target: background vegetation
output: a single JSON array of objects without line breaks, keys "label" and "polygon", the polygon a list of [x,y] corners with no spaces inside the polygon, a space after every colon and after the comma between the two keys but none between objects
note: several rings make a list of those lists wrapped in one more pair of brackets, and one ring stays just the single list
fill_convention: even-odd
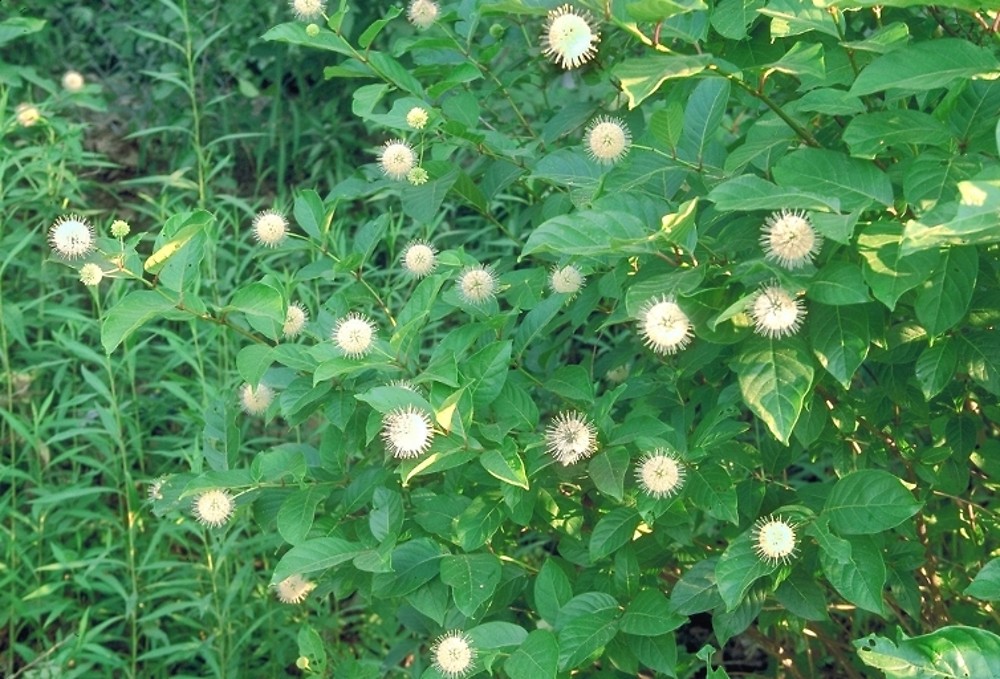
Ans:
[{"label": "background vegetation", "polygon": [[[507,678],[581,676],[994,677],[1000,664],[998,468],[1000,153],[999,14],[979,2],[722,0],[577,0],[601,36],[593,60],[567,71],[542,53],[548,14],[564,3],[539,0],[443,1],[436,23],[419,31],[392,2],[329,2],[314,32],[285,3],[5,1],[0,7],[0,540],[0,676],[235,676],[440,677],[431,643],[443,633],[460,629],[478,651],[473,671]],[[781,209],[807,215],[824,242],[810,262],[792,271],[765,257],[760,229]],[[414,460],[396,460],[382,442],[383,417],[406,406],[428,413],[437,431],[430,449]],[[547,452],[546,428],[561,411],[579,412],[597,427],[596,454],[564,467]],[[674,299],[692,323],[690,343],[674,353],[655,353],[641,331],[650,300]],[[758,289],[775,280],[806,312],[796,333],[764,338],[752,319]],[[54,220],[75,212],[96,226],[98,251],[67,263],[45,241]],[[645,494],[635,468],[656,448],[675,454],[685,472],[683,488],[664,499]],[[631,129],[631,146],[616,164],[599,164],[586,151],[587,126],[604,115]],[[384,175],[378,148],[393,138],[412,143],[430,180],[419,186]],[[330,335],[349,312],[367,314],[379,329],[372,353],[346,358]],[[787,563],[761,560],[755,523],[770,516],[792,524],[797,542]],[[235,516],[217,529],[196,522],[191,502],[214,487],[236,495]],[[498,296],[473,305],[456,291],[456,277],[478,263],[499,274]],[[439,251],[436,271],[420,281],[404,272],[399,258],[411,239],[426,239]],[[274,249],[255,241],[253,215],[268,208],[288,215],[291,235]],[[240,411],[242,384],[268,384],[278,395],[262,416]],[[552,292],[549,270],[572,263],[588,277],[578,295]],[[316,583],[303,604],[279,603],[273,586],[296,573]],[[280,330],[290,302],[309,309],[307,331],[291,341]],[[109,273],[95,288],[78,282],[84,260]],[[427,127],[415,131],[405,117],[417,105],[430,112]],[[83,74],[82,91],[62,87],[67,70]],[[120,218],[132,226],[120,241],[108,229]],[[39,121],[26,126],[21,105],[37,106]]]}]

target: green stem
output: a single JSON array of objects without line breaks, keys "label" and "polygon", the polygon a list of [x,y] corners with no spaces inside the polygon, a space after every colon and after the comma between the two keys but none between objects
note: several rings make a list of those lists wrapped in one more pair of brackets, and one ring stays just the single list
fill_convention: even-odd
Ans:
[{"label": "green stem", "polygon": [[746,83],[735,74],[727,73],[721,70],[718,65],[712,64],[709,69],[714,70],[734,84],[762,102],[776,114],[783,121],[809,146],[820,148],[820,144],[811,133],[790,116],[772,99],[765,92],[756,90]]}]

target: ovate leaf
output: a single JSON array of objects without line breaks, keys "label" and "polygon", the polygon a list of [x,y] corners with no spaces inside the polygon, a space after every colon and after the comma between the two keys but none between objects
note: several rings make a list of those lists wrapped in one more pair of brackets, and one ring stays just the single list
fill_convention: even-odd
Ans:
[{"label": "ovate leaf", "polygon": [[147,290],[136,290],[129,293],[107,312],[101,326],[101,341],[105,351],[110,354],[133,332],[152,319],[174,308],[178,302],[161,293]]},{"label": "ovate leaf", "polygon": [[1000,63],[991,51],[961,39],[944,38],[912,44],[877,58],[862,71],[851,88],[851,93],[860,96],[892,88],[919,91],[942,87],[961,77],[965,78],[1000,70]]},{"label": "ovate leaf", "polygon": [[816,305],[811,308],[810,321],[810,338],[813,350],[821,364],[845,389],[849,389],[854,374],[866,358],[869,350],[870,338],[867,309],[854,307],[848,308],[837,306]]},{"label": "ovate leaf", "polygon": [[617,633],[619,624],[618,620],[620,613],[617,601],[608,594],[597,592],[588,592],[572,598],[560,611],[556,627],[560,649],[559,668],[563,671],[578,667],[591,656],[597,654]]},{"label": "ovate leaf", "polygon": [[658,90],[662,83],[669,79],[680,79],[690,77],[704,70],[713,58],[709,55],[657,55],[640,58],[626,59],[613,70],[613,74],[620,82],[621,86],[629,101],[629,108],[633,109]]},{"label": "ovate leaf", "polygon": [[824,513],[830,517],[831,526],[842,535],[879,533],[894,527],[913,516],[922,506],[897,477],[886,471],[870,469],[856,471],[846,475],[836,483],[827,500]]},{"label": "ovate leaf", "polygon": [[874,540],[868,536],[857,536],[850,539],[851,549],[850,558],[843,562],[832,558],[824,551],[820,551],[820,562],[829,582],[845,599],[865,610],[884,615],[883,591],[886,580],[886,570],[883,557]]},{"label": "ovate leaf", "polygon": [[744,401],[759,419],[765,422],[775,438],[787,445],[810,389],[814,372],[812,361],[801,342],[794,338],[762,339],[750,341],[732,364],[737,374]]},{"label": "ovate leaf", "polygon": [[996,661],[1000,656],[1000,637],[989,631],[969,627],[947,626],[925,635],[910,638],[902,637],[895,643],[884,637],[871,635],[853,642],[860,658],[865,664],[882,670],[889,679],[997,679],[1000,675]]},{"label": "ovate leaf", "polygon": [[938,335],[956,325],[966,313],[972,298],[978,273],[979,256],[975,247],[950,247],[945,250],[937,267],[918,295],[914,306],[917,318],[931,336]]},{"label": "ovate leaf", "polygon": [[546,629],[537,629],[531,632],[519,648],[505,661],[504,668],[511,679],[555,679],[558,668],[559,646],[555,636],[552,632]]},{"label": "ovate leaf", "polygon": [[467,555],[449,555],[442,558],[440,566],[442,581],[452,588],[455,605],[465,616],[473,617],[480,606],[491,599],[501,579],[501,565],[499,559],[492,554],[480,553]]},{"label": "ovate leaf", "polygon": [[820,195],[826,198],[839,200],[843,210],[866,209],[875,204],[890,206],[893,201],[893,191],[889,177],[871,162],[851,157],[838,152],[821,149],[803,148],[784,157],[774,166],[773,173],[778,185],[799,189]]}]

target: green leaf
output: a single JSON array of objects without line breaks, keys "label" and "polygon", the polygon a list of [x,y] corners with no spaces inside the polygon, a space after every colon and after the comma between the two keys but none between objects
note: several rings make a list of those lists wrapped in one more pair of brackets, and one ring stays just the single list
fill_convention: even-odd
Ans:
[{"label": "green leaf", "polygon": [[975,247],[950,247],[945,250],[933,275],[925,284],[918,295],[914,305],[917,318],[930,336],[939,335],[957,324],[967,312],[974,291],[978,273],[979,257]]},{"label": "green leaf", "polygon": [[536,179],[543,179],[559,185],[574,188],[596,189],[604,173],[602,166],[595,162],[579,149],[572,149],[559,149],[541,158],[535,165],[533,169],[532,177]]},{"label": "green leaf", "polygon": [[698,234],[695,216],[697,211],[697,198],[681,203],[676,212],[664,215],[661,219],[661,230],[668,241],[682,248],[689,253],[693,253],[697,243]]},{"label": "green leaf", "polygon": [[813,350],[821,364],[845,389],[849,389],[854,374],[864,361],[869,351],[870,339],[867,309],[847,309],[836,306],[816,305],[811,309],[810,320],[810,339]]},{"label": "green leaf", "polygon": [[541,569],[535,578],[534,589],[534,600],[535,608],[540,616],[551,625],[555,625],[561,609],[572,597],[572,585],[565,573],[551,558],[544,561]]},{"label": "green leaf", "polygon": [[455,533],[459,545],[466,551],[472,551],[484,545],[502,525],[504,519],[503,504],[495,500],[479,496],[456,518]]},{"label": "green leaf", "polygon": [[1000,557],[991,560],[981,569],[972,582],[964,591],[967,596],[971,596],[984,601],[996,601],[1000,600]]},{"label": "green leaf", "polygon": [[688,474],[686,495],[695,506],[707,512],[715,518],[729,522],[735,525],[739,524],[738,509],[738,498],[734,484],[725,468],[713,465],[702,465],[696,468],[689,469]]},{"label": "green leaf", "polygon": [[947,245],[976,245],[1000,242],[1000,230],[996,226],[1000,217],[1000,179],[979,179],[958,182],[959,202],[942,206],[923,217],[922,221],[914,220],[907,222],[902,241],[902,253],[906,254]]},{"label": "green leaf", "polygon": [[101,325],[101,343],[106,353],[110,354],[132,333],[147,322],[174,308],[179,303],[158,292],[143,290],[134,290],[125,295],[117,304],[109,309]]},{"label": "green leaf", "polygon": [[776,570],[777,566],[761,559],[755,552],[752,543],[751,532],[747,531],[731,542],[717,563],[715,574],[719,592],[725,604],[727,611],[733,611],[742,603],[754,582]]},{"label": "green leaf", "polygon": [[909,164],[903,176],[903,195],[908,204],[919,210],[919,215],[925,215],[943,199],[949,199],[958,194],[958,182],[968,179],[978,171],[979,165],[976,161],[965,156],[958,156],[936,149],[927,149]]},{"label": "green leaf", "polygon": [[697,85],[689,98],[684,111],[684,126],[679,146],[686,156],[701,163],[706,149],[713,136],[718,133],[729,99],[731,87],[729,81],[721,78],[704,79]]},{"label": "green leaf", "polygon": [[796,570],[785,580],[781,583],[775,592],[775,597],[789,612],[803,619],[816,621],[827,620],[828,616],[826,611],[827,603],[824,594],[824,589],[817,586],[816,578]]},{"label": "green leaf", "polygon": [[511,340],[506,340],[488,345],[462,363],[462,373],[467,379],[472,391],[474,405],[478,409],[484,408],[493,402],[501,392],[509,371],[513,344]]},{"label": "green leaf", "polygon": [[806,75],[813,78],[821,80],[826,77],[826,69],[823,44],[819,43],[810,43],[802,41],[794,43],[790,50],[777,61],[767,64],[764,68],[796,76]]},{"label": "green leaf", "polygon": [[747,343],[732,365],[738,376],[741,391],[744,401],[759,419],[765,422],[775,438],[788,445],[790,437],[810,389],[814,372],[812,361],[800,341],[794,338],[771,339],[761,338]]},{"label": "green leaf", "polygon": [[711,610],[723,603],[719,594],[715,575],[718,559],[713,557],[699,562],[690,567],[676,584],[671,592],[670,599],[672,608],[680,614],[689,616]]},{"label": "green leaf", "polygon": [[[480,455],[479,460],[484,469],[492,476],[505,483],[529,490],[529,484],[523,460],[512,441],[510,446],[502,445],[498,448],[489,448]],[[506,444],[511,439],[507,439],[503,442]]]},{"label": "green leaf", "polygon": [[620,624],[621,631],[633,635],[643,637],[652,637],[666,634],[683,625],[687,620],[686,616],[681,615],[673,611],[665,595],[657,589],[645,589],[638,593],[627,607]]},{"label": "green leaf", "polygon": [[329,493],[325,490],[318,487],[311,487],[296,491],[287,497],[282,503],[277,515],[277,524],[278,532],[285,541],[293,545],[299,544],[303,542],[311,529],[315,518],[315,512],[317,507]]},{"label": "green leaf", "polygon": [[946,339],[926,348],[917,359],[915,366],[915,376],[925,397],[928,401],[941,392],[952,380],[958,365],[958,353],[954,344]]},{"label": "green leaf", "polygon": [[927,251],[904,255],[901,249],[902,230],[898,224],[890,222],[880,222],[868,226],[858,237],[858,250],[863,259],[863,274],[875,297],[891,310],[894,310],[898,299],[906,292],[926,281],[938,263],[939,253],[935,251]]},{"label": "green leaf", "polygon": [[634,654],[641,664],[668,677],[676,677],[677,661],[677,650],[675,636],[670,634],[654,637],[645,637],[627,636],[622,640]]},{"label": "green leaf", "polygon": [[840,211],[840,200],[834,197],[824,196],[792,188],[778,186],[753,175],[744,175],[719,184],[708,193],[707,199],[715,203],[717,209],[724,212],[758,210],[803,209],[829,211]]},{"label": "green leaf", "polygon": [[843,141],[851,148],[851,155],[863,158],[873,158],[888,151],[890,147],[898,147],[902,145],[927,145],[947,148],[954,143],[954,139],[948,127],[929,114],[913,110],[903,109],[864,114],[854,117],[844,130]]},{"label": "green leaf", "polygon": [[242,379],[250,385],[258,385],[261,379],[273,362],[273,347],[260,344],[253,344],[242,348],[237,355],[236,363],[237,371]]},{"label": "green leaf", "polygon": [[41,31],[45,27],[46,21],[42,19],[38,19],[25,17],[10,17],[0,23],[0,46],[19,38]]},{"label": "green leaf", "polygon": [[545,381],[544,385],[547,390],[568,400],[581,402],[585,404],[592,403],[594,398],[594,386],[589,373],[583,366],[576,365],[560,366]]},{"label": "green leaf", "polygon": [[629,458],[629,454],[624,448],[614,447],[600,452],[592,458],[588,464],[588,473],[598,490],[602,493],[620,502],[624,495],[624,479],[627,473]]},{"label": "green leaf", "polygon": [[843,29],[843,14],[835,21],[827,11],[798,0],[771,0],[766,8],[759,10],[761,14],[772,17],[771,28],[771,38],[775,38],[799,35],[807,32],[816,31],[838,38],[838,22],[842,33]]},{"label": "green leaf", "polygon": [[618,630],[619,607],[617,601],[610,595],[598,592],[588,592],[574,597],[561,608],[555,629],[560,646],[559,669],[565,671],[581,666],[587,659],[596,654],[614,637]]},{"label": "green leaf", "polygon": [[323,234],[327,229],[329,224],[326,214],[326,210],[322,200],[316,191],[312,189],[307,189],[299,192],[294,201],[293,214],[297,223],[311,237],[318,240],[322,240]]},{"label": "green leaf", "polygon": [[442,581],[452,588],[456,607],[466,616],[473,617],[479,607],[491,599],[501,579],[501,564],[499,559],[491,554],[480,553],[468,555],[448,555],[441,559],[440,569]]},{"label": "green leaf", "polygon": [[328,569],[351,560],[361,551],[361,546],[343,539],[334,537],[324,537],[305,541],[291,548],[280,560],[275,568],[271,582],[275,584],[294,574],[304,575],[317,571]]},{"label": "green leaf", "polygon": [[703,71],[713,59],[710,54],[698,55],[660,55],[626,59],[613,69],[612,74],[618,81],[629,102],[629,109],[635,109],[646,99],[658,90],[662,83],[669,79],[682,79],[691,77]]},{"label": "green leaf", "polygon": [[387,24],[400,15],[403,10],[397,7],[386,9],[384,16],[372,23],[358,38],[358,44],[363,50],[367,50],[377,36]]},{"label": "green leaf", "polygon": [[1000,656],[1000,636],[988,631],[970,627],[947,626],[925,635],[908,638],[901,636],[896,644],[883,637],[871,635],[853,642],[858,651],[859,658],[866,664],[884,671],[888,679],[1000,679],[997,661]]},{"label": "green leaf", "polygon": [[280,42],[332,51],[349,57],[353,57],[354,51],[349,43],[337,33],[330,31],[321,31],[317,36],[309,36],[306,32],[306,24],[302,22],[289,22],[272,27],[262,36],[263,40]]},{"label": "green leaf", "polygon": [[591,535],[589,550],[591,562],[595,562],[612,554],[631,540],[639,523],[640,519],[638,512],[634,508],[622,507],[613,510],[599,520]]},{"label": "green leaf", "polygon": [[874,534],[893,528],[917,513],[922,506],[905,487],[900,479],[886,471],[871,469],[855,471],[842,477],[834,486],[827,499],[823,512],[830,517],[831,526],[843,535],[864,534]]},{"label": "green leaf", "polygon": [[872,301],[860,267],[854,264],[845,262],[830,262],[821,268],[819,272],[808,285],[807,298],[828,305],[839,306],[861,304]]},{"label": "green leaf", "polygon": [[766,0],[726,0],[717,3],[710,20],[712,26],[720,35],[731,40],[742,40],[748,37],[748,29],[759,16],[759,12],[766,4]]},{"label": "green leaf", "polygon": [[255,329],[273,339],[278,337],[285,318],[285,307],[281,292],[266,284],[258,282],[239,287],[236,291],[226,309],[246,314],[248,323]]},{"label": "green leaf", "polygon": [[952,38],[944,38],[912,44],[879,57],[862,70],[851,88],[851,94],[860,96],[889,89],[922,91],[946,86],[958,78],[967,78],[1000,70],[1000,63],[991,51],[964,40]]},{"label": "green leaf", "polygon": [[708,10],[708,5],[702,0],[633,0],[626,5],[626,10],[630,17],[639,22],[660,22],[672,16],[695,11]]},{"label": "green leaf", "polygon": [[962,357],[965,362],[970,377],[988,391],[996,396],[1000,396],[1000,334],[994,331],[988,331],[965,335],[958,335],[962,342]]},{"label": "green leaf", "polygon": [[893,203],[893,190],[889,177],[870,162],[825,149],[803,148],[789,154],[780,160],[773,169],[773,174],[778,185],[816,193],[826,198],[839,200],[842,210],[868,209],[873,204],[888,206]]},{"label": "green leaf", "polygon": [[655,248],[650,240],[651,234],[638,216],[624,212],[589,210],[582,210],[571,214],[561,215],[548,220],[531,232],[522,252],[522,257],[540,252],[551,252],[561,255],[601,256],[616,253],[638,254],[652,252]]},{"label": "green leaf", "polygon": [[395,540],[403,526],[403,505],[402,498],[398,492],[381,487],[374,490],[369,517],[369,526],[373,536],[379,543]]},{"label": "green leaf", "polygon": [[559,647],[555,634],[547,629],[537,629],[530,632],[522,645],[505,661],[504,668],[510,679],[555,679],[558,669]]},{"label": "green leaf", "polygon": [[372,591],[375,596],[381,598],[401,597],[413,592],[439,574],[439,561],[443,555],[438,547],[429,539],[421,538],[401,544],[393,550],[391,558],[393,573],[376,573],[372,580]]},{"label": "green leaf", "polygon": [[885,612],[882,596],[886,580],[886,570],[883,557],[874,540],[868,536],[859,536],[848,539],[851,545],[851,555],[848,561],[842,562],[830,557],[825,551],[820,551],[820,563],[830,583],[845,599],[863,609],[884,616]]}]

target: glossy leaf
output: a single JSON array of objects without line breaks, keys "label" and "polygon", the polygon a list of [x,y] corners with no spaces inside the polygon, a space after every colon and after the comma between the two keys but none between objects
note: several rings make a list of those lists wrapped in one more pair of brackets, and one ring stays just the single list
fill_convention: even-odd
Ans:
[{"label": "glossy leaf", "polygon": [[885,471],[873,469],[855,471],[844,476],[834,485],[824,508],[824,514],[830,517],[831,526],[842,535],[879,533],[897,526],[920,510],[922,503],[915,500],[912,494],[897,477]]},{"label": "glossy leaf", "polygon": [[883,670],[889,679],[915,678],[920,679],[997,679],[1000,675],[996,661],[1000,656],[1000,636],[992,632],[972,627],[946,626],[928,634],[909,638],[903,636],[895,643],[884,637],[871,635],[853,642],[859,657],[866,665]]},{"label": "glossy leaf", "polygon": [[997,71],[1000,67],[1000,63],[990,51],[964,40],[952,38],[943,38],[913,44],[877,58],[862,71],[851,87],[851,93],[859,96],[889,89],[899,89],[921,91],[946,86],[954,80]]},{"label": "glossy leaf", "polygon": [[812,362],[799,339],[765,339],[761,338],[749,343],[732,364],[737,374],[743,399],[757,417],[765,423],[776,438],[787,445],[811,387],[814,371]]},{"label": "glossy leaf", "polygon": [[854,374],[864,361],[869,351],[870,339],[867,309],[849,308],[834,306],[816,305],[811,308],[809,329],[812,348],[820,363],[845,389],[849,389]]}]

